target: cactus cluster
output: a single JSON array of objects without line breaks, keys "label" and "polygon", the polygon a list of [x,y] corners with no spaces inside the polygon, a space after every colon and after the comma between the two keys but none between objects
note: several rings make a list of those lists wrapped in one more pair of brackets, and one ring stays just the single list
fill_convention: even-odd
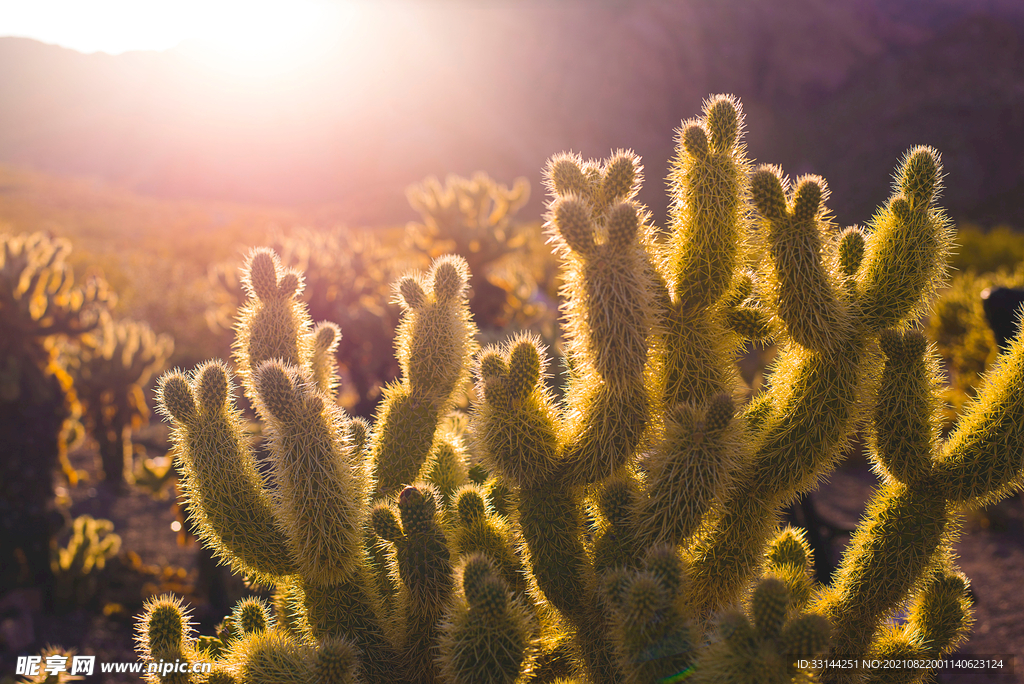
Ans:
[{"label": "cactus cluster", "polygon": [[107,319],[89,341],[76,343],[70,350],[68,363],[77,395],[83,406],[82,423],[98,445],[105,481],[116,488],[125,482],[132,482],[134,469],[132,433],[148,422],[150,412],[143,392],[153,374],[164,369],[174,347],[173,339],[165,334],[158,335],[145,323],[127,320],[115,321]]},{"label": "cactus cluster", "polygon": [[71,248],[67,241],[37,233],[18,235],[0,235],[0,423],[0,553],[0,591],[19,584],[46,584],[50,577],[50,542],[56,531],[53,510],[53,475],[68,441],[70,421],[81,411],[70,378],[58,357],[59,340],[82,337],[100,325],[112,296],[103,280],[94,277],[76,286],[72,270],[66,260]]},{"label": "cactus cluster", "polygon": [[55,579],[54,602],[63,605],[75,604],[84,606],[95,596],[98,589],[98,572],[104,569],[107,560],[117,555],[121,547],[121,537],[113,532],[114,526],[110,520],[96,519],[89,515],[81,515],[73,520],[71,536],[66,546],[57,549],[51,564]]},{"label": "cactus cluster", "polygon": [[526,178],[517,178],[511,187],[498,183],[481,171],[469,179],[450,173],[443,184],[434,176],[407,188],[406,195],[410,204],[421,216],[421,222],[410,222],[406,228],[407,240],[413,248],[432,258],[448,253],[463,255],[470,269],[470,309],[478,326],[483,330],[500,329],[514,325],[520,329],[546,323],[548,311],[543,298],[537,296],[538,290],[553,281],[553,273],[544,272],[549,263],[555,264],[543,254],[533,254],[533,264],[520,257],[533,251],[534,243],[540,243],[533,227],[516,220],[516,214],[530,199],[530,187]]},{"label": "cactus cluster", "polygon": [[[160,409],[171,419],[185,494],[198,535],[233,569],[274,590],[274,610],[250,602],[238,606],[216,638],[191,635],[183,609],[174,599],[151,603],[140,623],[140,651],[146,659],[214,660],[214,671],[209,682],[661,682],[851,682],[866,672],[800,670],[801,656],[925,656],[948,652],[964,639],[971,623],[967,585],[950,551],[964,509],[1002,497],[1023,483],[1024,468],[1024,340],[1010,345],[947,440],[939,435],[936,355],[914,327],[943,276],[951,227],[936,203],[943,174],[937,152],[914,147],[899,164],[893,194],[866,226],[839,230],[829,220],[826,183],[813,175],[789,181],[776,166],[754,167],[744,153],[742,109],[732,96],[709,99],[700,118],[683,123],[669,180],[673,200],[669,230],[660,235],[636,197],[643,179],[638,157],[623,150],[600,162],[559,154],[548,164],[549,236],[562,262],[566,367],[563,402],[553,399],[547,354],[534,336],[522,335],[477,352],[466,296],[469,274],[462,258],[440,257],[425,275],[404,276],[394,288],[403,312],[395,346],[403,377],[387,388],[373,424],[347,416],[337,405],[336,326],[314,323],[298,299],[303,278],[266,249],[252,253],[243,277],[250,298],[239,314],[234,374],[220,361],[163,376]],[[778,528],[779,511],[836,466],[855,432],[868,431],[870,456],[883,481],[830,586],[813,583],[811,551],[799,531]],[[766,388],[747,403],[734,359],[744,342],[772,338],[781,348]],[[270,470],[259,469],[236,407],[236,377],[270,434]],[[469,418],[449,414],[472,372],[476,380]]]}]

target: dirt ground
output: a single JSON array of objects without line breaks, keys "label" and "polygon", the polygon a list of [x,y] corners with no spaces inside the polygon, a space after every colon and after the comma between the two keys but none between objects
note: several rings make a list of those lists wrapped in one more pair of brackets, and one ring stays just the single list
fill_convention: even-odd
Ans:
[{"label": "dirt ground", "polygon": [[[99,588],[97,598],[85,609],[56,613],[44,610],[45,598],[31,592],[18,598],[27,611],[5,606],[2,615],[6,630],[33,634],[39,644],[52,643],[97,656],[97,662],[136,661],[133,648],[134,616],[140,611],[142,596],[168,591],[194,597],[197,580],[197,547],[192,543],[180,544],[181,536],[174,528],[178,513],[170,498],[158,500],[137,489],[116,497],[102,487],[85,483],[69,492],[71,517],[86,513],[111,520],[123,541],[122,552],[106,574],[107,584]],[[948,670],[938,674],[937,684],[1024,683],[1024,549],[1024,506],[1019,495],[988,509],[965,517],[962,538],[957,545],[960,566],[971,580],[976,622],[969,642],[960,649],[959,655],[983,656],[1002,655],[1017,673],[992,674]],[[849,458],[812,497],[818,513],[831,524],[841,528],[854,528],[877,480],[862,458]],[[194,617],[201,632],[209,634],[221,615],[200,606]],[[118,684],[140,681],[136,675],[94,675],[85,681]],[[10,650],[0,654],[0,684],[7,684],[14,669]],[[837,562],[848,536],[835,538],[831,551],[831,562]],[[80,468],[91,461],[92,453],[75,453],[75,465]],[[240,595],[246,590],[236,582],[229,587],[229,595]]]}]

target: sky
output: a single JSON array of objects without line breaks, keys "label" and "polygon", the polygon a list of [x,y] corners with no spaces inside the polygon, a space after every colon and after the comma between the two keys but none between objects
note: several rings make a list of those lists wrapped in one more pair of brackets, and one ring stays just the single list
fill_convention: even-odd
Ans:
[{"label": "sky", "polygon": [[166,50],[180,46],[201,51],[214,58],[241,67],[263,68],[270,63],[277,64],[314,59],[346,30],[358,24],[362,4],[350,0],[0,0],[0,36],[26,37],[88,53],[99,52],[114,54],[137,50]]}]

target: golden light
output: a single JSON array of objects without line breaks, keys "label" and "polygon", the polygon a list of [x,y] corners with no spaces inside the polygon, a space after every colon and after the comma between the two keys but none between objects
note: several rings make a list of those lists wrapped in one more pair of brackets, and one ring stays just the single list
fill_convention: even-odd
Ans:
[{"label": "golden light", "polygon": [[310,63],[344,39],[354,40],[359,33],[353,27],[372,6],[357,0],[140,0],[33,0],[29,2],[14,3],[0,15],[0,35],[25,36],[85,52],[105,52],[113,54],[134,50],[166,50],[178,46],[210,66],[240,76],[258,76],[284,73]]},{"label": "golden light", "polygon": [[358,5],[307,0],[248,2],[243,0],[208,3],[194,27],[186,48],[199,55],[212,66],[236,76],[258,78],[289,73],[312,62],[336,45],[360,11]]}]

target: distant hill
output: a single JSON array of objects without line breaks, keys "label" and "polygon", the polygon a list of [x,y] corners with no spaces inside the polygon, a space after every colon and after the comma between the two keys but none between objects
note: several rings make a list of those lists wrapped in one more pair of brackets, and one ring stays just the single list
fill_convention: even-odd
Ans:
[{"label": "distant hill", "polygon": [[957,218],[1024,223],[1024,4],[1016,0],[712,0],[478,3],[444,2],[374,5],[363,33],[376,39],[355,44],[340,39],[333,59],[314,72],[296,73],[262,85],[227,80],[182,51],[87,55],[25,39],[0,37],[0,162],[63,175],[96,176],[153,196],[298,206],[332,203],[349,223],[393,223],[413,218],[402,189],[427,175],[484,170],[503,182],[525,174],[535,187],[528,213],[541,213],[540,171],[550,154],[571,149],[595,157],[624,146],[643,154],[648,180],[643,199],[662,217],[665,174],[679,120],[698,114],[702,98],[721,91],[737,94],[746,105],[750,155],[795,173],[821,173],[833,189],[832,207],[842,224],[866,220],[886,194],[896,157],[914,144],[929,143],[943,151],[948,173],[947,205]]}]

